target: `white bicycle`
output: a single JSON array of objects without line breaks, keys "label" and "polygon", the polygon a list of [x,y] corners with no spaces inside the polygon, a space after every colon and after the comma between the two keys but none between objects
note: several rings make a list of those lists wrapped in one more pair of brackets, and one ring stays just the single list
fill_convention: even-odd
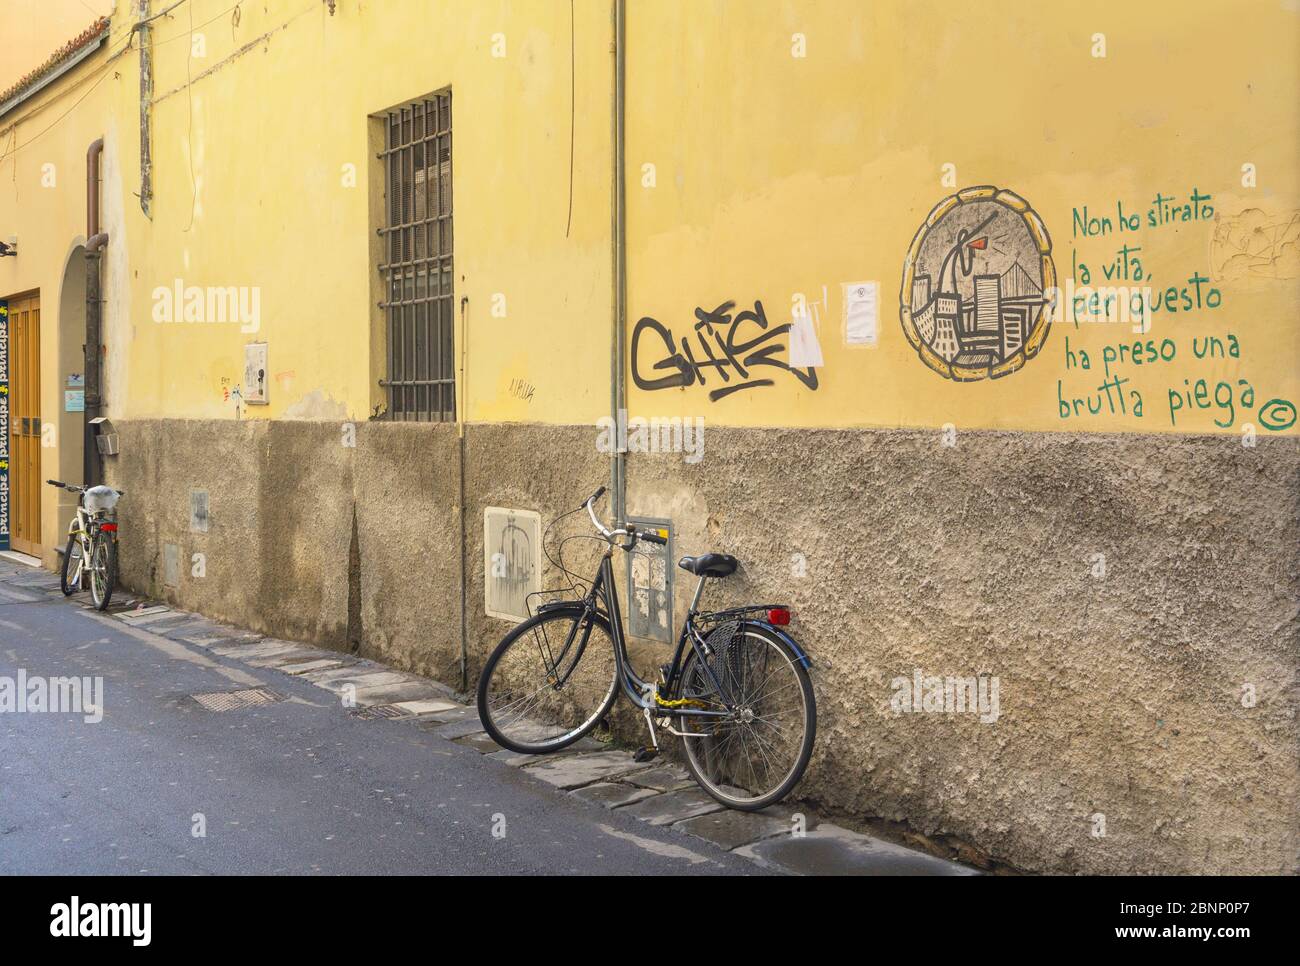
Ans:
[{"label": "white bicycle", "polygon": [[88,488],[48,479],[48,484],[80,495],[76,514],[70,524],[61,567],[60,588],[66,597],[88,585],[95,610],[104,611],[111,600],[117,576],[117,527],[115,507],[123,492],[101,484]]}]

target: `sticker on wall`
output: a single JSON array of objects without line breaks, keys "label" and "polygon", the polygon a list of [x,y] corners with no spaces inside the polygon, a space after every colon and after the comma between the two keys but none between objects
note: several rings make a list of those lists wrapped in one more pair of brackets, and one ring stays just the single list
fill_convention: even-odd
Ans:
[{"label": "sticker on wall", "polygon": [[8,339],[8,302],[0,298],[0,551],[10,550],[9,452],[9,434],[8,429],[10,422],[9,404]]},{"label": "sticker on wall", "polygon": [[1056,285],[1050,238],[1041,220],[1024,199],[1010,191],[990,186],[966,188],[938,203],[914,237],[904,265],[900,297],[900,318],[904,332],[925,365],[941,375],[961,382],[1000,377],[1016,371],[1037,354],[1046,340],[1051,321],[1045,294]]},{"label": "sticker on wall", "polygon": [[487,506],[484,512],[484,561],[485,611],[487,615],[507,620],[522,620],[529,616],[529,596],[541,591],[541,560],[540,515],[536,512]]}]

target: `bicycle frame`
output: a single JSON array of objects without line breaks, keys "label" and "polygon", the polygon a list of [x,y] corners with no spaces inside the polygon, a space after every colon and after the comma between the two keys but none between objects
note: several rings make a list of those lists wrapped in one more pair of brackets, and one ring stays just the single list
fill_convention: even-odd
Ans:
[{"label": "bicycle frame", "polygon": [[101,509],[92,511],[85,506],[86,487],[74,487],[51,479],[49,483],[78,494],[74,517],[69,523],[68,536],[75,540],[78,550],[76,571],[69,573],[68,584],[80,587],[82,579],[91,572],[94,541],[100,531],[110,533],[110,538],[115,544],[117,540],[117,528],[115,516],[111,510]]},{"label": "bicycle frame", "polygon": [[[659,691],[656,685],[639,677],[633,668],[628,657],[619,599],[612,566],[613,545],[602,556],[596,577],[583,601],[584,613],[576,622],[564,646],[566,652],[579,627],[601,613],[599,605],[603,603],[613,642],[618,679],[625,694],[639,708],[660,714],[669,712],[655,701]],[[727,707],[726,711],[678,707],[670,709],[673,716],[709,718],[726,718],[734,714],[735,706],[725,688],[705,659],[706,642],[695,624],[698,604],[706,578],[701,577],[684,620],[671,665],[666,677],[665,688],[668,694],[674,694],[682,670],[688,643]],[[586,645],[589,629],[585,633],[568,671],[576,667]],[[557,678],[557,685],[563,683],[564,678]]]},{"label": "bicycle frame", "polygon": [[75,537],[79,551],[75,573],[70,575],[70,583],[80,586],[83,575],[89,572],[90,564],[90,555],[92,551],[92,521],[89,513],[79,501],[75,511],[75,515],[69,526],[69,536]]},{"label": "bicycle frame", "polygon": [[[550,684],[558,691],[579,664],[597,619],[606,620],[614,646],[617,684],[646,717],[653,740],[656,715],[665,726],[669,717],[731,719],[743,712],[707,660],[710,646],[697,626],[698,608],[708,574],[700,575],[678,639],[672,662],[664,673],[663,689],[639,677],[630,663],[612,561],[615,547],[630,553],[642,538],[658,543],[664,542],[631,527],[610,530],[598,520],[592,505],[606,490],[601,486],[583,505],[597,530],[607,543],[596,576],[582,600],[556,601],[541,605],[538,614],[551,610],[581,606],[582,614],[576,617],[557,656],[543,655],[550,666]],[[673,699],[680,684],[688,644],[726,710],[688,707],[690,702]],[[736,620],[741,629],[748,624],[760,628],[786,643],[806,670],[812,661],[793,639],[768,622],[744,616],[771,609],[779,605],[749,605],[703,615],[708,623],[721,619]],[[567,669],[561,670],[579,632],[585,626]],[[668,727],[670,731],[683,737],[695,737]]]}]

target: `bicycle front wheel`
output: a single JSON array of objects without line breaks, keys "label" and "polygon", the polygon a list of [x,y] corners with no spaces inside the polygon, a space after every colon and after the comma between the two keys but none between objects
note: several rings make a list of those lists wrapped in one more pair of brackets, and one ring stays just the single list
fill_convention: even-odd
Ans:
[{"label": "bicycle front wheel", "polygon": [[[60,587],[64,596],[69,596],[81,588],[82,575],[84,571],[84,562],[81,558],[78,538],[71,533],[68,538],[62,561],[60,575]],[[73,562],[75,550],[77,554],[76,563]]]},{"label": "bicycle front wheel", "polygon": [[[111,537],[107,533],[101,532],[94,537],[88,574],[92,601],[96,610],[103,611],[108,607],[114,589],[116,566],[115,546]],[[87,572],[83,568],[83,576]]]},{"label": "bicycle front wheel", "polygon": [[477,698],[480,719],[487,734],[501,747],[524,754],[544,754],[564,748],[588,734],[608,712],[617,698],[618,686],[612,634],[604,616],[589,614],[581,605],[548,610],[521,623],[504,638],[487,661],[479,680]]},{"label": "bicycle front wheel", "polygon": [[688,769],[705,791],[722,804],[738,810],[758,810],[781,800],[800,780],[811,756],[816,732],[815,700],[810,677],[795,651],[775,633],[756,625],[731,622],[716,627],[707,637],[708,656],[701,662],[693,649],[687,659],[678,696],[695,709],[725,711],[732,706],[727,718],[678,715]]}]

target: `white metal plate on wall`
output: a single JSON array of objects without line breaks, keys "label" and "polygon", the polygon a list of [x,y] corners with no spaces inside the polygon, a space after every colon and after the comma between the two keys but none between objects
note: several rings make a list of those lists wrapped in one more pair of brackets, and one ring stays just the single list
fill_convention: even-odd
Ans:
[{"label": "white metal plate on wall", "polygon": [[245,344],[245,361],[243,393],[244,403],[251,405],[269,405],[267,384],[269,379],[268,364],[268,346],[265,342]]},{"label": "white metal plate on wall", "polygon": [[484,511],[484,566],[485,612],[489,616],[507,620],[522,620],[528,617],[528,595],[541,591],[541,520],[538,512],[487,506]]}]

